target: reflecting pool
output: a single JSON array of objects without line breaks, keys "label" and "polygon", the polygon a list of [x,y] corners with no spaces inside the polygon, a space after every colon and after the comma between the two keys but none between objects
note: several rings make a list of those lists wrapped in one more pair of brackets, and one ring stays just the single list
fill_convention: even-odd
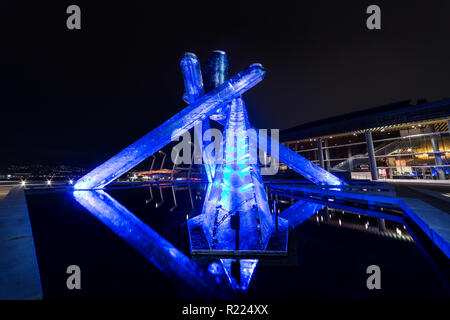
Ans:
[{"label": "reflecting pool", "polygon": [[[440,266],[427,255],[417,237],[398,217],[392,221],[311,202],[268,195],[272,214],[279,212],[281,217],[289,220],[290,230],[287,257],[249,257],[191,256],[186,220],[201,213],[206,187],[203,183],[187,185],[125,188],[100,191],[27,191],[27,199],[44,295],[48,299],[130,298],[174,299],[232,298],[247,299],[361,299],[448,298]],[[66,285],[66,267],[77,264],[81,268],[82,290],[67,290]],[[371,265],[378,265],[381,270],[381,290],[367,290],[367,267]]]}]

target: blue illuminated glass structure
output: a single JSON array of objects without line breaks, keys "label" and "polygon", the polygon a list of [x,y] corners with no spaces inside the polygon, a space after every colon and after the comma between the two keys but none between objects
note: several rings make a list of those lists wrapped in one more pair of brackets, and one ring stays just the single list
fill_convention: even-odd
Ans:
[{"label": "blue illuminated glass structure", "polygon": [[[201,153],[209,183],[201,215],[188,220],[192,248],[191,226],[195,223],[201,229],[210,251],[232,252],[241,251],[261,252],[265,251],[274,232],[274,219],[271,215],[256,155],[252,151],[251,144],[258,146],[316,184],[323,185],[343,185],[343,181],[274,140],[263,135],[261,139],[270,139],[270,143],[257,144],[257,136],[249,133],[250,126],[245,105],[241,95],[264,79],[265,71],[260,64],[254,64],[228,80],[229,66],[226,54],[222,51],[215,51],[209,56],[206,68],[206,94],[200,64],[195,54],[186,52],[180,63],[185,87],[183,99],[190,105],[116,155],[81,178],[76,182],[74,196],[77,201],[153,263],[166,274],[180,278],[205,292],[214,288],[210,279],[189,259],[105,192],[91,189],[101,189],[193,127],[196,143],[204,148],[203,133],[210,128],[209,119],[215,120],[224,125],[223,142],[224,149],[222,162],[217,164],[206,152]],[[220,259],[233,290],[243,291],[247,289],[258,259]],[[285,213],[284,217],[296,225],[320,209],[318,205],[303,204],[299,202]],[[279,217],[279,223],[283,226],[285,241],[281,246],[281,251],[287,251],[287,221]],[[271,150],[271,146],[280,146],[275,150]]]},{"label": "blue illuminated glass structure", "polygon": [[250,66],[216,88],[201,97],[158,127],[116,155],[81,178],[76,183],[74,188],[79,190],[88,189],[101,189],[128,171],[154,153],[159,150],[172,141],[172,137],[177,137],[193,127],[196,121],[202,120],[214,114],[219,109],[229,103],[233,99],[239,96],[262,80],[265,74],[265,70],[257,66]]},{"label": "blue illuminated glass structure", "polygon": [[245,292],[248,288],[254,271],[259,260],[257,259],[220,259],[221,262],[226,275],[233,290],[237,292]]},{"label": "blue illuminated glass structure", "polygon": [[[193,103],[198,99],[204,95],[203,78],[202,76],[200,62],[194,53],[186,53],[182,59],[180,64],[182,71],[185,87],[185,92],[182,98],[188,103]],[[205,148],[205,142],[203,141],[203,137],[206,130],[210,129],[209,117],[206,118],[197,122],[194,127],[195,133],[194,131],[195,142],[197,147],[193,150],[200,150],[200,155],[203,159],[204,166],[208,180],[211,183],[213,179],[215,170],[214,160],[209,152],[204,152]]]},{"label": "blue illuminated glass structure", "polygon": [[[277,141],[260,131],[260,139],[269,139],[271,143],[260,143],[258,146],[266,152],[309,180],[318,185],[345,185],[345,182],[326,170],[316,165],[289,148],[281,144]],[[271,146],[278,146],[278,150],[271,150]],[[250,136],[251,139],[256,139],[255,136]],[[257,144],[256,140],[252,142]]]},{"label": "blue illuminated glass structure", "polygon": [[229,63],[227,55],[224,51],[219,50],[215,50],[209,54],[206,64],[205,68],[205,72],[207,76],[206,81],[206,87],[207,91],[211,90],[217,87],[226,81],[229,77]]},{"label": "blue illuminated glass structure", "polygon": [[[203,229],[211,250],[264,250],[270,238],[274,225],[264,190],[258,162],[252,158],[249,146],[249,139],[247,131],[250,127],[244,102],[240,97],[231,102],[223,137],[224,153],[222,163],[217,165],[214,181],[205,199],[201,217],[195,218],[203,220]],[[233,227],[233,218],[237,221]]]},{"label": "blue illuminated glass structure", "polygon": [[[230,79],[226,81],[229,68],[226,54],[221,51],[214,51],[207,64],[212,73],[208,79],[208,84],[216,87],[204,95],[204,90],[200,64],[196,56],[192,53],[186,53],[181,62],[186,91],[183,97],[190,105],[158,127],[113,157],[78,180],[73,188],[81,190],[101,189],[123,174],[172,141],[172,138],[176,137],[193,127],[196,121],[202,121],[203,132],[209,128],[209,122],[203,121],[209,117],[224,124],[224,118],[228,113],[230,102],[258,83],[264,78],[265,72],[260,64],[253,64],[247,69],[242,71]],[[332,174],[309,161],[288,148],[275,141],[275,145],[279,145],[279,153],[271,154],[270,147],[271,143],[267,144],[267,152],[281,161],[316,184],[340,185],[345,183]],[[206,157],[204,161],[208,178],[211,182],[214,175],[213,160]]]},{"label": "blue illuminated glass structure", "polygon": [[83,191],[73,191],[74,199],[109,228],[118,236],[124,240],[167,276],[172,279],[180,281],[185,283],[199,292],[208,295],[220,296],[224,294],[224,288],[220,287],[212,276],[211,276],[159,234],[146,224],[141,221],[130,211],[107,193],[102,190]]},{"label": "blue illuminated glass structure", "polygon": [[287,209],[282,212],[280,216],[288,220],[290,227],[294,228],[301,224],[312,216],[324,207],[323,205],[312,202],[304,201],[300,200],[293,204]]},{"label": "blue illuminated glass structure", "polygon": [[186,103],[190,104],[194,102],[199,98],[204,95],[203,79],[202,76],[200,63],[196,55],[192,53],[187,52],[181,60],[180,66],[181,66],[185,87],[185,92],[183,96],[183,101],[184,99]]}]

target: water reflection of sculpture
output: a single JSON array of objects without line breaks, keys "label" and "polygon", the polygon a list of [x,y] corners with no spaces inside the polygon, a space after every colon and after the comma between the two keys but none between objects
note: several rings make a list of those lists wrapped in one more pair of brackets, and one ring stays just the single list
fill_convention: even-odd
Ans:
[{"label": "water reflection of sculpture", "polygon": [[[224,126],[224,131],[222,144],[223,154],[223,159],[210,159],[211,155],[204,152],[205,168],[210,183],[201,214],[189,220],[188,224],[192,254],[225,255],[241,255],[243,251],[248,254],[261,254],[266,248],[273,233],[273,221],[263,188],[263,184],[258,165],[256,159],[252,159],[249,148],[250,141],[247,132],[251,128],[247,116],[245,105],[241,97],[235,97],[213,117],[219,119]],[[203,94],[203,81],[199,62],[195,54],[187,53],[181,63],[186,88],[185,99],[189,102],[197,101]],[[224,259],[220,260],[233,288],[237,290],[246,290],[252,274],[258,260],[254,259]],[[228,60],[225,53],[221,51],[215,51],[209,56],[207,64],[207,89],[212,90],[224,83],[228,78]],[[209,119],[205,118],[202,122],[202,128],[209,127]],[[287,222],[283,221],[285,235],[287,238]],[[210,171],[213,162],[217,163],[214,172]],[[284,247],[285,253],[288,247]]]},{"label": "water reflection of sculpture", "polygon": [[145,257],[149,261],[170,278],[188,284],[189,286],[205,296],[221,297],[227,294],[226,287],[219,286],[215,278],[206,272],[146,224],[139,219],[131,212],[108,194],[101,190],[93,190],[91,191],[74,191],[73,195],[75,200],[106,225],[110,229]]},{"label": "water reflection of sculpture", "polygon": [[[261,81],[265,73],[261,65],[254,64],[227,80],[228,61],[224,52],[214,51],[208,61],[207,86],[210,91],[204,94],[200,65],[195,55],[187,53],[181,62],[185,83],[186,91],[184,98],[190,105],[186,108],[103,164],[93,170],[77,181],[74,187],[76,190],[101,189],[148,157],[152,155],[170,142],[176,132],[179,136],[193,127],[196,121],[204,122],[202,128],[209,128],[209,118],[216,120],[225,125],[225,163],[215,165],[213,160],[204,155],[205,167],[210,184],[206,193],[202,214],[190,220],[189,228],[191,241],[197,226],[207,240],[207,252],[217,253],[226,252],[239,255],[243,252],[263,254],[270,251],[266,249],[274,234],[273,228],[274,224],[269,208],[257,162],[252,161],[248,146],[254,141],[247,134],[247,130],[251,128],[247,118],[246,108],[241,96],[244,92]],[[309,161],[281,145],[279,154],[270,148],[274,145],[278,146],[278,142],[270,138],[271,143],[262,145],[266,151],[315,183],[319,184],[340,185],[342,181]],[[243,289],[247,287],[241,276],[250,278],[257,261],[245,261],[241,266],[237,281],[230,280],[235,289]],[[287,250],[287,221],[279,220],[281,228],[275,232],[284,232],[286,239],[270,246],[278,248],[271,251],[285,254]],[[222,258],[222,263],[228,275],[235,273],[232,263]],[[157,205],[162,205],[164,197],[160,186],[161,201]],[[150,189],[152,201],[154,195]],[[194,253],[202,250],[190,250]],[[174,197],[176,189],[172,189]],[[234,286],[235,281],[239,286]],[[283,239],[279,236],[274,238]]]}]

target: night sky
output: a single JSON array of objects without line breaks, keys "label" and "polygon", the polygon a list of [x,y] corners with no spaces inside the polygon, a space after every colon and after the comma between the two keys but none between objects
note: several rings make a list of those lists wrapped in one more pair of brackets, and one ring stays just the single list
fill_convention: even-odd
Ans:
[{"label": "night sky", "polygon": [[[0,166],[15,163],[71,164],[89,167],[99,164],[179,111],[186,105],[181,99],[183,83],[178,62],[185,51],[195,52],[203,63],[211,50],[220,49],[228,53],[233,75],[255,62],[262,63],[267,70],[266,79],[244,95],[251,123],[260,128],[286,128],[331,116],[407,99],[426,98],[431,101],[450,96],[450,1],[259,1],[252,4],[248,1],[226,1],[190,2],[159,1],[158,7],[150,1],[113,3],[109,1],[0,1]],[[377,3],[382,9],[382,30],[369,31],[366,27],[366,7]],[[82,30],[67,30],[66,25],[66,7],[71,4],[80,5],[82,13]]]}]

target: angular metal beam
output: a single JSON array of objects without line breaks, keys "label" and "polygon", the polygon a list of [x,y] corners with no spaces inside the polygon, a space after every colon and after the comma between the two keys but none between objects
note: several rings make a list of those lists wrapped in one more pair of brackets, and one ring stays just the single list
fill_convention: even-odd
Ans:
[{"label": "angular metal beam", "polygon": [[[185,92],[183,96],[183,100],[190,104],[195,102],[198,99],[204,95],[204,91],[203,80],[200,63],[196,55],[187,51],[182,59],[180,64],[182,71],[185,87]],[[203,140],[204,132],[210,129],[209,116],[195,125],[194,130],[195,143],[197,147],[193,150],[200,150],[199,154],[195,154],[194,157],[201,157],[204,161],[204,166],[207,176],[209,182],[212,182],[214,176],[215,168],[214,160],[208,152],[204,152],[205,144]]]},{"label": "angular metal beam", "polygon": [[111,196],[102,190],[94,190],[92,191],[74,191],[73,196],[75,200],[116,234],[153,264],[170,279],[182,281],[199,292],[211,296],[220,297],[224,288],[217,284],[214,278],[203,270],[195,263],[154,230],[140,220],[130,211]]},{"label": "angular metal beam", "polygon": [[[258,145],[261,149],[288,166],[292,169],[317,185],[345,185],[345,182],[329,172],[316,165],[312,162],[293,151],[289,148],[283,145],[270,136],[270,143],[261,143]],[[268,140],[268,136],[262,132],[259,133],[259,138]],[[272,152],[271,147],[278,144],[279,148],[278,153],[276,151]],[[257,139],[256,135],[249,135],[251,139]],[[256,144],[256,141],[252,142]]]},{"label": "angular metal beam", "polygon": [[232,99],[238,97],[262,80],[265,74],[265,70],[259,65],[253,65],[239,73],[218,87],[198,99],[193,103],[152,131],[126,148],[116,155],[81,178],[76,183],[74,189],[99,189],[104,187],[131,169],[151,155],[172,141],[172,138],[180,135],[194,126],[195,121],[201,120],[213,114],[220,108],[224,106]]}]

